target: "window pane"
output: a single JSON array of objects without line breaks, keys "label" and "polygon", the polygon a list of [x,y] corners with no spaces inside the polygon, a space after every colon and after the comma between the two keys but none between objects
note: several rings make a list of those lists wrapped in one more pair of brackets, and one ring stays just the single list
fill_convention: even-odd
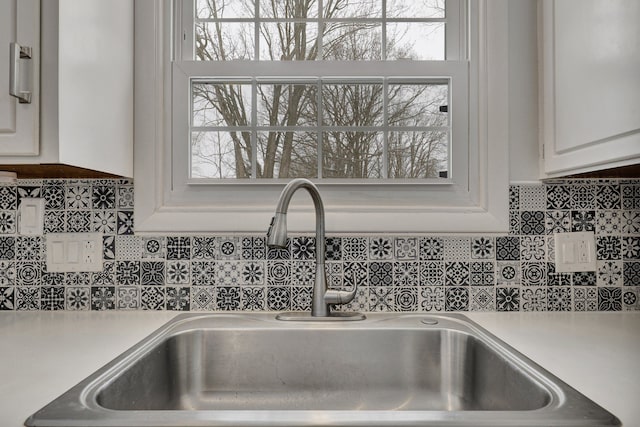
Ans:
[{"label": "window pane", "polygon": [[336,18],[382,18],[382,4],[381,0],[328,0],[324,2],[323,18],[327,19]]},{"label": "window pane", "polygon": [[383,88],[382,84],[324,84],[322,89],[323,115],[323,124],[330,126],[381,126],[383,123]]},{"label": "window pane", "polygon": [[316,59],[317,53],[317,29],[318,27],[316,23],[306,23],[283,22],[279,23],[264,23],[260,25],[260,60],[312,60]]},{"label": "window pane", "polygon": [[251,178],[251,151],[250,132],[193,132],[191,142],[191,177],[198,178],[236,179],[243,178]]},{"label": "window pane", "polygon": [[374,132],[324,132],[322,154],[323,178],[383,178],[383,151],[384,143],[382,133]]},{"label": "window pane", "polygon": [[387,16],[391,18],[445,18],[445,0],[387,0]]},{"label": "window pane", "polygon": [[[388,174],[389,178],[431,178],[446,177],[448,166],[448,134],[444,132],[391,132],[388,137],[389,151],[388,155],[389,161]],[[444,176],[440,175],[444,172]]]},{"label": "window pane", "polygon": [[448,106],[448,85],[444,84],[389,84],[388,88],[389,92],[388,122],[390,126],[448,126],[448,112],[440,112],[440,107]]},{"label": "window pane", "polygon": [[317,177],[317,134],[313,132],[259,132],[258,137],[258,156],[256,170],[258,178],[293,178],[300,177],[313,178]]},{"label": "window pane", "polygon": [[318,18],[318,2],[315,0],[274,0],[272,1],[260,1],[260,13],[262,18]]},{"label": "window pane", "polygon": [[254,18],[255,6],[254,1],[248,0],[196,0],[196,14],[197,18],[206,19],[235,18]]},{"label": "window pane", "polygon": [[445,23],[389,23],[387,26],[387,59],[441,60],[445,59]]},{"label": "window pane", "polygon": [[317,125],[317,91],[315,85],[308,85],[302,84],[298,85],[288,84],[260,84],[258,87],[258,126],[313,126]]},{"label": "window pane", "polygon": [[193,103],[193,126],[198,127],[221,127],[244,126],[250,125],[251,113],[251,86],[247,84],[192,83]]},{"label": "window pane", "polygon": [[382,59],[381,25],[372,23],[358,23],[341,22],[335,23],[325,24],[323,38],[323,60],[378,60]]},{"label": "window pane", "polygon": [[198,22],[195,27],[195,54],[196,60],[221,60],[226,61],[240,59],[254,59],[254,23],[238,23]]}]

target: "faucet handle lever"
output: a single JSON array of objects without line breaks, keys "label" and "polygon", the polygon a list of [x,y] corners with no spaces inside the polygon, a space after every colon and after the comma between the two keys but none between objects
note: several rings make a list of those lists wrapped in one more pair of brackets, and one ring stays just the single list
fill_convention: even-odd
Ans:
[{"label": "faucet handle lever", "polygon": [[355,297],[357,290],[356,273],[354,270],[353,275],[353,282],[354,286],[352,290],[350,291],[327,290],[324,296],[324,300],[326,304],[345,304],[351,302]]}]

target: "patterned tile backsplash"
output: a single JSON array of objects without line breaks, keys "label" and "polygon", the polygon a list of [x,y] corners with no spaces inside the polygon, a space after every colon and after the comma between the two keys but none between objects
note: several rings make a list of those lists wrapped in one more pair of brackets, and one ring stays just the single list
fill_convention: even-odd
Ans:
[{"label": "patterned tile backsplash", "polygon": [[[136,236],[133,231],[133,182],[126,180],[19,180],[17,184],[0,186],[0,310],[226,310],[272,311],[309,309],[317,241],[310,236],[292,236],[286,249],[266,249],[264,235],[228,236]],[[330,236],[326,241],[327,275],[330,287],[349,288],[358,282],[357,298],[342,309],[365,311],[616,311],[640,309],[640,180],[567,180],[537,185],[511,185],[510,190],[510,233],[503,235]],[[51,232],[103,232],[103,271],[95,273],[50,273],[46,271],[45,238]],[[555,272],[553,232],[595,231],[597,251],[597,271],[578,273]],[[45,198],[44,236],[17,235],[17,208],[24,197]]]}]

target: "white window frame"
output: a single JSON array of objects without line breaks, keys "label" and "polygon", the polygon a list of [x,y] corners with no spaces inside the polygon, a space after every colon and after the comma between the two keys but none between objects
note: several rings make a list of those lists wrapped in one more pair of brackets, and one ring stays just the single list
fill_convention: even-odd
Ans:
[{"label": "white window frame", "polygon": [[[454,108],[462,104],[455,97],[460,92],[456,88],[468,86],[467,123],[461,130],[469,144],[454,143],[452,147],[463,147],[463,152],[453,155],[454,178],[439,184],[392,180],[383,183],[359,185],[343,182],[319,184],[327,213],[327,230],[331,233],[415,233],[453,232],[457,233],[504,232],[508,230],[508,75],[507,0],[472,1],[470,50],[473,61],[460,63],[458,75],[434,61],[428,74],[452,79],[451,95]],[[172,62],[172,1],[141,0],[136,2],[135,148],[136,230],[142,233],[180,232],[191,233],[263,233],[275,207],[277,198],[286,180],[241,182],[229,184],[199,185],[187,180],[188,150],[181,148],[188,139],[188,79],[202,72],[201,65],[187,62]],[[307,231],[313,223],[313,211],[307,197],[296,197],[290,220],[291,231]],[[411,65],[407,67],[410,77],[425,73]],[[463,172],[456,170],[456,159],[467,159]],[[229,62],[230,72],[247,65],[240,62]],[[454,127],[451,138],[458,138],[458,131]],[[316,74],[321,63],[313,63]],[[171,173],[182,169],[181,175]]]}]

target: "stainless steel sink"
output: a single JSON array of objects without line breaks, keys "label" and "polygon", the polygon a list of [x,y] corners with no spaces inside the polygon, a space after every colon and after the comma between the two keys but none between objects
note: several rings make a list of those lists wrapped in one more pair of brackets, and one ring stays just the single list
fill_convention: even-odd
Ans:
[{"label": "stainless steel sink", "polygon": [[368,315],[368,320],[336,324],[309,322],[281,322],[266,314],[253,315],[191,314],[177,317],[134,347],[33,415],[26,422],[27,426],[421,426],[601,426],[621,425],[615,417],[462,315]]}]

